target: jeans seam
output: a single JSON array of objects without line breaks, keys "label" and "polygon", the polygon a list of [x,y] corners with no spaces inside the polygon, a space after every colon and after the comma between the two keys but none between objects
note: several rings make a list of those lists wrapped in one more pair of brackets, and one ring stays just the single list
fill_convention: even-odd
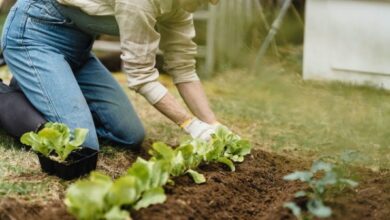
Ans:
[{"label": "jeans seam", "polygon": [[[8,41],[7,37],[8,39],[9,30],[10,28],[8,24],[7,25],[4,30],[2,38],[2,41],[1,50],[4,50],[6,48]],[[12,18],[10,18],[9,23],[10,24],[12,24],[14,22],[18,8],[17,6],[13,6],[16,8],[11,9],[10,13],[14,13],[12,14]]]},{"label": "jeans seam", "polygon": [[22,14],[21,22],[19,28],[19,34],[18,38],[19,38],[18,40],[21,45],[25,44],[24,43],[23,38],[26,27],[28,16],[27,17],[27,12],[31,6],[31,5],[30,1],[27,6],[22,10],[24,10]]},{"label": "jeans seam", "polygon": [[[95,111],[96,111],[97,115],[97,116],[101,122],[103,126],[106,130],[107,131],[111,131],[111,126],[110,127],[106,120],[103,113],[100,110],[98,106],[99,105],[91,104],[91,108],[92,106]],[[111,132],[109,133],[113,134]]]},{"label": "jeans seam", "polygon": [[37,80],[38,85],[40,89],[43,94],[41,94],[46,102],[47,102],[47,106],[49,106],[51,113],[55,116],[57,121],[62,123],[61,117],[60,117],[53,104],[49,95],[42,85],[40,76],[31,58],[31,56],[29,53],[27,46],[23,45],[22,45],[27,55],[28,61],[30,65],[33,69],[35,71],[32,71],[34,75],[34,79],[35,77]]},{"label": "jeans seam", "polygon": [[49,95],[42,85],[38,70],[35,67],[30,55],[29,50],[25,44],[23,39],[25,34],[26,26],[28,18],[27,12],[31,6],[31,2],[29,2],[28,7],[26,7],[25,11],[23,14],[23,18],[21,19],[24,23],[20,25],[20,43],[21,45],[24,49],[28,59],[29,64],[33,69],[34,78],[36,78],[43,97],[50,109],[50,112],[55,115],[54,116],[58,122],[63,122],[61,118],[55,108],[51,99]]}]

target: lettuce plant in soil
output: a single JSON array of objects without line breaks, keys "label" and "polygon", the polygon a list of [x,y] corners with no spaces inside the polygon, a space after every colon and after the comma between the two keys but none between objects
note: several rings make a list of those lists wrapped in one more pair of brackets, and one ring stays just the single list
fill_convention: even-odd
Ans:
[{"label": "lettuce plant in soil", "polygon": [[284,204],[284,207],[290,209],[295,216],[299,219],[310,219],[312,215],[318,218],[326,218],[331,216],[332,212],[331,208],[325,205],[323,200],[326,193],[330,187],[334,186],[345,185],[351,187],[355,187],[359,184],[352,180],[344,178],[336,173],[333,164],[326,163],[322,161],[315,161],[309,171],[296,171],[284,177],[284,180],[291,181],[300,181],[306,183],[308,186],[309,190],[305,191],[300,191],[295,194],[295,198],[306,197],[307,199],[306,208],[310,214],[305,216],[302,212],[302,208],[294,202],[288,202]]},{"label": "lettuce plant in soil", "polygon": [[201,163],[209,163],[216,162],[225,164],[233,171],[235,171],[235,166],[233,162],[244,162],[244,156],[250,153],[251,147],[248,141],[242,139],[225,128],[219,128],[215,134],[213,134],[211,142],[207,142],[200,140],[193,140],[182,143],[178,148],[174,149],[160,142],[153,145],[149,153],[149,154],[153,156],[152,160],[167,160],[171,166],[170,167],[170,174],[175,177],[180,175],[189,174],[197,184],[204,183],[206,180],[204,176],[195,170]]},{"label": "lettuce plant in soil", "polygon": [[122,208],[127,207],[136,210],[147,207],[152,204],[163,203],[166,199],[163,187],[167,182],[169,177],[168,168],[168,164],[164,161],[149,161],[139,158],[129,169],[125,175],[115,180],[103,174],[96,172],[92,173],[89,179],[79,181],[69,187],[66,194],[65,204],[67,205],[68,211],[81,220],[103,219],[112,220],[122,220],[130,219],[129,212]]},{"label": "lettuce plant in soil", "polygon": [[195,152],[195,147],[189,143],[180,145],[177,149],[173,149],[165,144],[160,142],[153,144],[152,149],[149,153],[154,157],[150,160],[157,161],[166,161],[169,166],[168,169],[169,174],[174,177],[180,176],[185,174],[189,174],[193,178],[196,183],[200,184],[205,182],[206,180],[204,176],[196,171],[195,170],[200,164],[202,160]]},{"label": "lettuce plant in soil", "polygon": [[67,190],[65,202],[70,213],[80,220],[101,219],[114,220],[126,220],[130,219],[129,211],[147,207],[151,205],[165,202],[166,198],[164,191],[163,186],[170,182],[170,177],[173,177],[188,174],[193,178],[196,183],[203,183],[207,180],[204,176],[196,171],[197,167],[202,163],[220,162],[229,166],[232,171],[236,170],[233,162],[243,162],[244,156],[250,153],[251,149],[249,142],[242,139],[225,128],[220,128],[212,137],[211,142],[206,142],[199,140],[193,140],[184,142],[174,149],[161,142],[154,143],[149,153],[153,156],[149,161],[139,158],[128,170],[126,174],[115,180],[101,173],[92,173],[89,179],[79,181],[71,185]]},{"label": "lettuce plant in soil", "polygon": [[22,143],[26,145],[31,146],[34,151],[59,162],[64,162],[73,151],[81,149],[80,145],[81,146],[84,142],[88,133],[88,129],[76,128],[73,132],[69,129],[67,125],[59,123],[52,123],[50,122],[45,124],[44,128],[37,133],[33,132],[29,132],[23,135],[20,139]]}]

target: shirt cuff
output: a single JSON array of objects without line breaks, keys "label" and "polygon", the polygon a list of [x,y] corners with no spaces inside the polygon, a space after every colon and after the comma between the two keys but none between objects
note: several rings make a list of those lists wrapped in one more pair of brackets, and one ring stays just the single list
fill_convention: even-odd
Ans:
[{"label": "shirt cuff", "polygon": [[167,88],[160,83],[161,82],[154,81],[145,84],[139,88],[137,92],[144,96],[150,104],[154,105],[155,104],[161,100],[168,92]]},{"label": "shirt cuff", "polygon": [[200,80],[196,72],[194,71],[185,72],[181,71],[178,71],[171,74],[173,79],[174,84],[177,84],[189,82],[198,81]]}]

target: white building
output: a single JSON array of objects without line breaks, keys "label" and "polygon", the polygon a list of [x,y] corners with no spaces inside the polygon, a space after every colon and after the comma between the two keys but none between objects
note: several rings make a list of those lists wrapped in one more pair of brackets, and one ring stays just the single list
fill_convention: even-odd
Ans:
[{"label": "white building", "polygon": [[306,18],[304,56],[304,65],[303,74],[305,79],[324,80],[336,80],[358,84],[367,84],[388,89],[390,89],[390,0],[307,0],[306,5]]}]

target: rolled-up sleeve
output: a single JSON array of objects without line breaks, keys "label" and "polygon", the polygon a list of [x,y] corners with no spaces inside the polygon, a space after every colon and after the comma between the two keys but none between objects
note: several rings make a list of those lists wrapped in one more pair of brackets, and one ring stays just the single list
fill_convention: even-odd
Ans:
[{"label": "rolled-up sleeve", "polygon": [[161,35],[161,40],[160,47],[164,54],[164,70],[171,75],[175,84],[187,82],[198,81],[199,78],[196,72],[196,63],[195,56],[197,52],[197,45],[192,41],[195,36],[195,29],[192,14],[188,13],[183,10],[178,10],[167,19],[163,20],[157,24],[158,30]]},{"label": "rolled-up sleeve", "polygon": [[128,83],[129,88],[134,90],[143,95],[151,104],[155,104],[165,96],[168,90],[158,81],[159,73],[155,66],[156,54],[159,46],[160,38],[160,34],[155,30],[156,18],[152,9],[129,3],[126,1],[118,1],[115,6],[115,16],[120,30],[121,46],[123,65],[124,71],[127,75]]}]

